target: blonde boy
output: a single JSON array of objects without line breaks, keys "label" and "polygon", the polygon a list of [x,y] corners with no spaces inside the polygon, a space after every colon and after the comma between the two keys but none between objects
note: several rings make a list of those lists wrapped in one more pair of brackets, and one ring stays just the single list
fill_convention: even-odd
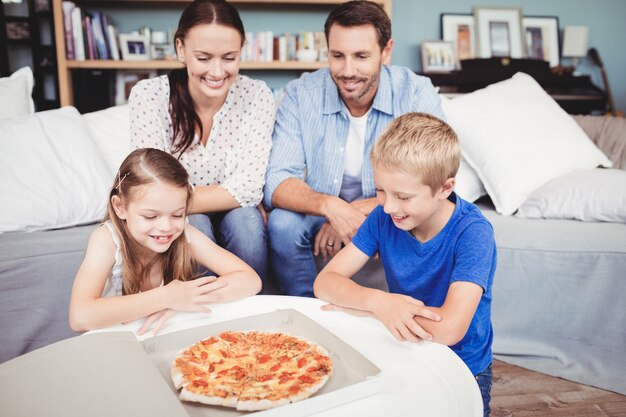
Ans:
[{"label": "blonde boy", "polygon": [[[342,249],[317,277],[313,287],[316,296],[331,303],[325,309],[372,315],[383,323],[397,340],[417,341],[421,339],[430,340],[447,345],[460,356],[478,380],[485,405],[485,415],[489,414],[492,354],[491,349],[493,334],[490,316],[492,283],[496,265],[496,250],[492,227],[475,206],[459,198],[453,191],[461,154],[457,136],[450,126],[433,116],[422,113],[408,113],[394,120],[385,130],[372,149],[371,158],[379,206],[369,215],[349,245]],[[390,293],[360,286],[350,279],[376,253],[380,253]]]}]

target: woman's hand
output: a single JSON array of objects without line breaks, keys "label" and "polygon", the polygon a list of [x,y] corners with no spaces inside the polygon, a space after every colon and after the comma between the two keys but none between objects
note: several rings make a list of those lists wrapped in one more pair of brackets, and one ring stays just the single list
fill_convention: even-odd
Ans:
[{"label": "woman's hand", "polygon": [[222,301],[223,295],[214,293],[214,291],[226,287],[229,283],[214,276],[202,277],[194,280],[188,281],[173,280],[163,288],[167,291],[167,304],[170,309],[179,311],[202,312],[208,313],[210,310],[202,305],[206,304],[215,303]]},{"label": "woman's hand", "polygon": [[416,342],[423,340],[433,340],[432,335],[422,328],[414,319],[415,315],[436,321],[442,320],[440,315],[429,310],[422,301],[413,298],[405,295],[389,293],[381,293],[372,306],[372,312],[376,318],[382,322],[397,340],[402,341],[406,340]]}]

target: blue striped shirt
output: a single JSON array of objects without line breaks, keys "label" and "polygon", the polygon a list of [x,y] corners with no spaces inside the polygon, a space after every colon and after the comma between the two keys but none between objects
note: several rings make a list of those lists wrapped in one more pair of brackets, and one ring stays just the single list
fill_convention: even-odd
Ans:
[{"label": "blue striped shirt", "polygon": [[[344,172],[345,150],[349,128],[348,110],[340,97],[336,86],[326,67],[312,73],[303,74],[299,79],[288,82],[285,95],[278,107],[274,129],[272,146],[264,191],[264,204],[270,208],[273,193],[281,182],[294,177],[303,180],[316,192],[338,196]],[[376,139],[393,119],[405,113],[417,111],[428,113],[443,119],[440,100],[430,80],[417,75],[407,68],[394,66],[382,66],[378,88],[367,122],[362,173],[362,188],[364,198],[374,197],[375,193],[372,168],[369,158],[371,148]]]}]

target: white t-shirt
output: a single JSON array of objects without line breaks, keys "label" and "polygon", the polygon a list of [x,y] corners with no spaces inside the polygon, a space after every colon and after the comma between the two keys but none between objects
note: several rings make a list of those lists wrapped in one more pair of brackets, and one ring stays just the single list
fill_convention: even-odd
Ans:
[{"label": "white t-shirt", "polygon": [[347,113],[350,121],[348,136],[345,148],[346,159],[342,184],[339,196],[343,199],[350,202],[362,196],[362,170],[364,155],[364,150],[365,136],[369,111],[361,117],[355,117]]}]

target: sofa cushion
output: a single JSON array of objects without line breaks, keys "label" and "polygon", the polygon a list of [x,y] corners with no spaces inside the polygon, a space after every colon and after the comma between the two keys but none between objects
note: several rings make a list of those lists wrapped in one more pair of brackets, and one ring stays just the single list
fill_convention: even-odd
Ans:
[{"label": "sofa cushion", "polygon": [[83,118],[91,137],[94,141],[105,161],[110,171],[115,174],[118,170],[122,162],[130,152],[130,134],[129,105],[121,105],[112,107],[102,110],[84,114]]},{"label": "sofa cushion", "polygon": [[585,221],[598,221],[626,223],[626,171],[614,169],[606,169],[599,168],[588,170],[577,170],[559,177],[549,182],[534,192],[530,196],[519,209],[515,216],[527,218],[575,219]]},{"label": "sofa cushion", "polygon": [[100,220],[104,215],[113,178],[97,148],[91,139],[78,110],[72,107],[65,107],[60,109],[42,112],[23,117],[0,120],[0,193],[5,203],[0,205],[0,232],[46,230],[84,224]]},{"label": "sofa cushion", "polygon": [[506,215],[513,214],[535,189],[562,175],[578,169],[590,169],[600,166],[611,167],[611,162],[591,141],[580,127],[541,87],[533,78],[526,74],[518,73],[512,78],[448,101],[444,108],[446,117],[459,136],[465,158],[478,175],[499,213]]},{"label": "sofa cushion", "polygon": [[9,118],[28,115],[34,113],[34,103],[32,97],[32,92],[34,84],[34,80],[32,70],[27,66],[16,71],[9,77],[0,78],[0,110],[0,119]]}]

